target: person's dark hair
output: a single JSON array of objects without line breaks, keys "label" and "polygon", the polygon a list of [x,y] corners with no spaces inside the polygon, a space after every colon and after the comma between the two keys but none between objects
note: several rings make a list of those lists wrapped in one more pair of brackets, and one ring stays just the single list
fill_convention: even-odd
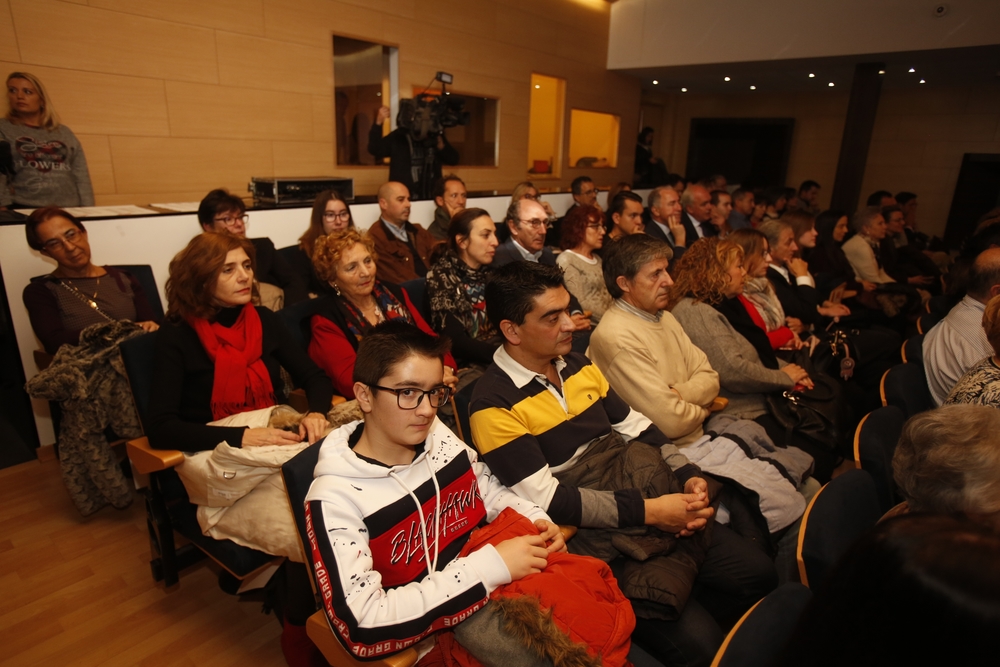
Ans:
[{"label": "person's dark hair", "polygon": [[726,190],[712,190],[710,193],[710,202],[712,206],[719,206],[720,197],[723,195],[730,196]]},{"label": "person's dark hair", "polygon": [[608,213],[621,215],[624,211],[626,206],[625,202],[632,201],[642,206],[642,198],[636,193],[628,191],[624,191],[619,193],[611,202]]},{"label": "person's dark hair", "polygon": [[748,195],[752,195],[754,194],[752,189],[744,188],[742,187],[735,190],[731,195],[733,202],[741,200]]},{"label": "person's dark hair", "polygon": [[[166,316],[168,320],[178,322],[191,317],[209,319],[215,316],[219,308],[214,302],[214,294],[217,281],[225,265],[225,260],[230,250],[243,249],[251,263],[251,270],[256,274],[256,260],[254,247],[250,240],[225,232],[204,232],[192,238],[186,247],[171,260],[165,289],[168,305]],[[257,295],[256,279],[252,288],[253,297]]]},{"label": "person's dark hair", "polygon": [[47,206],[35,210],[29,215],[25,223],[25,233],[27,242],[29,247],[37,251],[41,251],[43,247],[37,231],[38,226],[47,221],[57,217],[61,217],[68,220],[81,231],[86,232],[85,228],[78,218],[63,209],[56,206]]},{"label": "person's dark hair", "polygon": [[676,173],[668,173],[666,179],[666,185],[670,185],[672,187],[680,194],[686,187],[686,180],[684,176]]},{"label": "person's dark hair", "polygon": [[887,224],[890,218],[892,212],[902,212],[902,208],[898,205],[891,205],[880,208],[883,216]]},{"label": "person's dark hair", "polygon": [[516,261],[494,270],[485,287],[485,298],[487,315],[494,326],[499,330],[501,321],[508,320],[519,325],[524,323],[526,316],[534,307],[534,299],[552,288],[565,287],[562,270],[557,267],[528,261]]},{"label": "person's dark hair", "polygon": [[460,182],[465,187],[464,181],[458,176],[455,174],[451,173],[445,175],[440,178],[435,180],[432,191],[432,198],[444,197],[446,184],[450,181]]},{"label": "person's dark hair", "polygon": [[819,183],[813,180],[806,180],[799,186],[798,193],[800,194],[805,191],[809,190],[813,188],[817,188],[821,187]]},{"label": "person's dark hair", "polygon": [[505,214],[504,221],[504,226],[509,228],[511,224],[516,227],[519,223],[521,217],[520,208],[525,199],[523,198],[511,202]]},{"label": "person's dark hair", "polygon": [[762,203],[768,206],[775,206],[779,200],[783,198],[787,199],[786,191],[784,187],[780,186],[773,186],[764,189],[758,198],[757,196],[758,203]]},{"label": "person's dark hair", "polygon": [[993,256],[997,254],[997,250],[988,248],[990,255],[979,254],[972,263],[968,273],[968,280],[966,291],[967,295],[982,301],[989,299],[991,295],[991,287],[1000,284],[1000,264]]},{"label": "person's dark hair", "polygon": [[902,206],[912,200],[917,198],[917,195],[914,193],[906,191],[901,191],[895,195],[895,199],[897,203]]},{"label": "person's dark hair", "polygon": [[976,665],[993,663],[1000,651],[1000,534],[966,518],[946,515],[908,514],[885,520],[857,541],[825,580],[806,609],[780,659],[774,664],[780,667],[814,667],[936,665]]},{"label": "person's dark hair", "polygon": [[577,195],[582,194],[583,185],[586,183],[593,183],[592,179],[588,176],[580,176],[571,181],[571,190],[572,194]]},{"label": "person's dark hair", "polygon": [[607,201],[611,201],[619,194],[624,191],[632,192],[632,185],[627,182],[619,182],[610,188],[608,192]]},{"label": "person's dark hair", "polygon": [[328,201],[340,201],[344,203],[349,216],[348,227],[355,227],[349,204],[337,190],[324,190],[317,195],[312,208],[309,227],[299,240],[299,247],[310,256],[317,237],[324,235],[324,216]]},{"label": "person's dark hair", "polygon": [[664,258],[670,261],[673,257],[673,251],[667,243],[644,234],[632,234],[624,237],[617,242],[610,245],[604,253],[602,260],[602,268],[605,285],[612,297],[617,299],[622,297],[623,293],[617,282],[618,276],[623,276],[628,280],[633,280],[642,267],[654,260]]},{"label": "person's dark hair", "polygon": [[215,216],[220,214],[236,212],[242,216],[246,211],[246,207],[242,199],[231,194],[228,190],[220,188],[210,191],[200,202],[197,213],[198,220],[201,225],[213,225]]},{"label": "person's dark hair", "polygon": [[459,254],[459,237],[467,237],[471,234],[474,221],[481,217],[491,218],[489,214],[486,210],[479,208],[469,208],[455,214],[451,221],[448,230],[448,247],[457,254]]},{"label": "person's dark hair", "polygon": [[450,340],[444,336],[436,336],[426,333],[415,326],[397,318],[381,323],[363,337],[358,348],[352,378],[354,382],[359,382],[371,386],[380,384],[383,378],[391,373],[394,366],[414,355],[426,358],[443,360],[450,348]]},{"label": "person's dark hair", "polygon": [[654,128],[646,126],[639,132],[638,139],[639,143],[645,144],[649,136],[655,132]]},{"label": "person's dark hair", "polygon": [[836,209],[830,209],[819,214],[816,218],[815,226],[818,233],[817,241],[817,245],[832,244],[836,243],[833,239],[833,231],[840,219],[847,216],[846,212]]},{"label": "person's dark hair", "polygon": [[564,250],[575,248],[582,242],[585,236],[588,224],[599,223],[603,226],[604,220],[604,215],[596,206],[577,205],[568,212],[561,225],[560,247]]},{"label": "person's dark hair", "polygon": [[894,196],[889,191],[883,190],[878,190],[869,196],[866,202],[866,206],[882,207],[882,198]]}]

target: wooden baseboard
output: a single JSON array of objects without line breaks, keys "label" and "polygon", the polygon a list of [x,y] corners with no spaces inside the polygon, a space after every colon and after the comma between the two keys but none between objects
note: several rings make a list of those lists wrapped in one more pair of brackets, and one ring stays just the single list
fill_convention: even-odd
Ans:
[{"label": "wooden baseboard", "polygon": [[51,461],[57,459],[54,445],[40,446],[36,451],[36,454],[39,461],[44,462]]}]

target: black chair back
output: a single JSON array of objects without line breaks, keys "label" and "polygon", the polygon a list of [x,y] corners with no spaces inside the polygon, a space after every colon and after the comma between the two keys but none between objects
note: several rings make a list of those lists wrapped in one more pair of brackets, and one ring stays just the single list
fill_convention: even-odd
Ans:
[{"label": "black chair back", "polygon": [[295,245],[284,247],[276,250],[277,255],[281,257],[289,266],[296,266],[303,260],[303,254],[298,245]]},{"label": "black chair back", "polygon": [[835,478],[827,484],[815,495],[802,519],[798,554],[801,581],[815,591],[832,569],[835,564],[862,534],[875,525],[882,515],[874,482],[871,475],[863,470],[850,470]]},{"label": "black chair back", "polygon": [[855,456],[862,469],[870,473],[874,481],[881,511],[885,513],[902,500],[899,496],[893,476],[892,460],[906,417],[902,410],[895,406],[887,406],[875,410],[867,415],[858,425],[855,437]]},{"label": "black chair back", "polygon": [[799,583],[786,583],[769,594],[750,610],[730,632],[726,640],[716,656],[713,667],[761,667],[776,663],[785,645],[791,637],[799,619],[812,598],[811,590]]},{"label": "black chair back", "polygon": [[126,371],[139,418],[144,430],[146,429],[149,399],[153,382],[153,370],[155,362],[155,347],[159,332],[154,332],[134,337],[121,343],[119,347]]},{"label": "black chair back", "polygon": [[[281,466],[281,471],[293,515],[307,560],[311,563],[311,552],[307,533],[304,502],[314,476],[314,470],[318,461],[318,455],[323,439],[301,451],[301,452]],[[311,572],[313,567],[308,567]]]},{"label": "black chair back", "polygon": [[286,306],[276,312],[294,338],[301,346],[303,350],[307,350],[311,339],[310,319],[315,312],[317,304],[323,297],[316,299],[306,299],[297,303]]},{"label": "black chair back", "polygon": [[902,409],[907,418],[934,407],[934,403],[927,385],[925,372],[922,364],[912,363],[903,363],[892,367],[883,375],[881,389],[883,406],[893,405]]},{"label": "black chair back", "polygon": [[134,276],[142,289],[148,302],[156,317],[156,321],[162,321],[165,313],[153,272],[152,267],[148,265],[113,265],[114,268],[127,272]]},{"label": "black chair back", "polygon": [[905,340],[902,350],[903,363],[908,363],[923,364],[922,351],[922,346],[924,338],[924,334],[917,334]]},{"label": "black chair back", "polygon": [[937,312],[928,312],[920,315],[917,321],[917,330],[919,334],[925,334],[934,326],[944,318],[944,315]]},{"label": "black chair back", "polygon": [[429,305],[427,301],[426,290],[426,278],[419,278],[401,283],[400,286],[407,292],[412,303],[418,310],[423,319],[429,324],[431,319]]}]

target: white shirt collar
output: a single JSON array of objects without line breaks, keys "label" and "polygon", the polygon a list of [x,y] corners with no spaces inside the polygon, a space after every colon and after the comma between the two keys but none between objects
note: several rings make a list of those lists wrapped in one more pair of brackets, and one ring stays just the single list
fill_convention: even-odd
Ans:
[{"label": "white shirt collar", "polygon": [[538,262],[544,249],[533,253],[527,250],[512,237],[511,240],[516,248],[525,260],[534,262]]},{"label": "white shirt collar", "polygon": [[[497,365],[514,383],[518,388],[522,388],[534,380],[538,379],[547,385],[548,381],[544,374],[540,374],[528,369],[512,358],[507,352],[503,344],[495,352],[493,356],[494,361]],[[560,374],[567,364],[562,357],[556,357],[554,360],[556,371]]]},{"label": "white shirt collar", "polygon": [[410,239],[409,240],[405,222],[401,225],[397,225],[387,221],[383,218],[380,219],[393,235],[405,243],[409,243]]}]

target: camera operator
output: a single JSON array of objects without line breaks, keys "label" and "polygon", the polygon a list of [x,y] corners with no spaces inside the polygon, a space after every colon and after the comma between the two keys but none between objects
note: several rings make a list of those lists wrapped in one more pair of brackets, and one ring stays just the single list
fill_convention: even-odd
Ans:
[{"label": "camera operator", "polygon": [[[433,185],[442,175],[442,164],[455,165],[459,162],[459,155],[456,149],[450,145],[442,133],[429,137],[422,141],[415,139],[407,129],[399,127],[383,137],[382,132],[382,124],[390,117],[390,107],[381,106],[369,133],[368,151],[378,160],[390,157],[389,176],[388,180],[403,183],[409,189],[413,200],[430,199]],[[427,151],[433,152],[428,156]]]}]

